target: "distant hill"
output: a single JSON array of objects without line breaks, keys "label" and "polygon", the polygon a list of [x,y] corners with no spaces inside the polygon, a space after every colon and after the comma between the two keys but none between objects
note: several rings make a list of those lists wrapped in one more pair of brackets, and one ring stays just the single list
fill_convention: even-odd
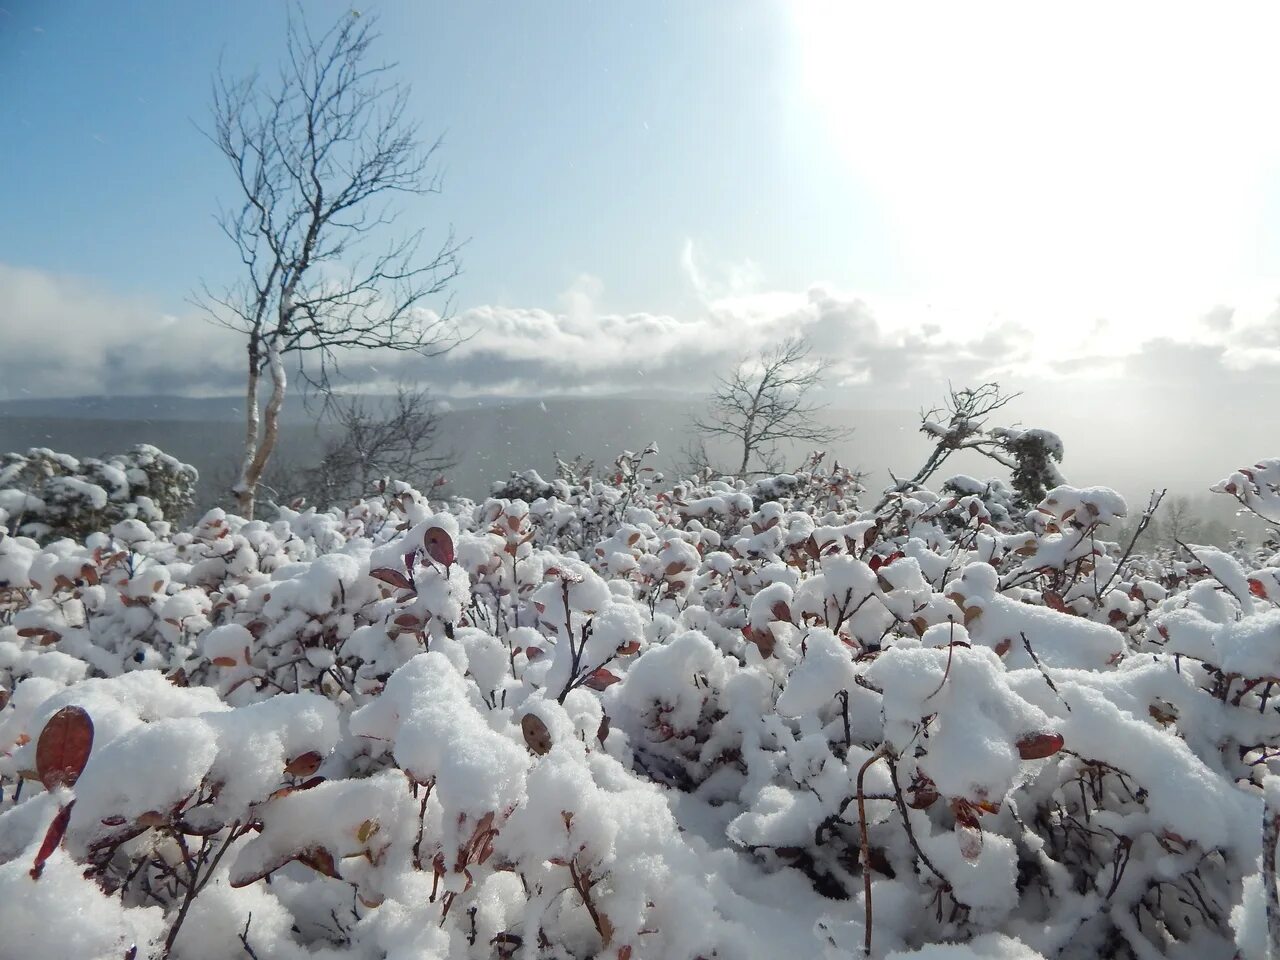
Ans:
[{"label": "distant hill", "polygon": [[[700,404],[687,398],[616,397],[521,399],[487,397],[450,401],[442,423],[443,443],[460,457],[449,489],[461,495],[483,498],[494,481],[507,478],[512,470],[536,469],[550,475],[555,451],[567,458],[582,453],[607,466],[621,451],[656,441],[661,449],[657,468],[670,472],[690,439],[689,424]],[[138,442],[149,442],[195,465],[201,472],[200,500],[211,503],[231,477],[242,436],[242,398],[120,397],[114,398],[0,400],[0,451],[46,446],[82,457],[119,452]],[[1234,468],[1266,453],[1270,436],[1280,421],[1263,411],[1252,416],[1257,432],[1245,435],[1224,429],[1190,429],[1175,417],[1136,421],[1128,414],[1119,414],[1127,429],[1114,429],[1116,413],[1101,414],[1082,397],[1080,403],[1018,407],[1025,425],[1045,426],[1062,434],[1067,452],[1062,472],[1076,485],[1112,485],[1139,507],[1153,486],[1168,486],[1173,493],[1205,494],[1209,485]],[[900,476],[911,474],[928,454],[928,442],[917,432],[918,412],[903,410],[832,410],[826,419],[855,429],[852,436],[833,451],[844,463],[869,470],[872,486],[888,484],[890,469]],[[286,405],[280,462],[303,466],[316,460],[323,440],[315,425],[316,413],[296,398]],[[995,464],[974,454],[949,459],[937,480],[961,471],[981,478],[1005,474]]]},{"label": "distant hill", "polygon": [[[556,452],[567,459],[582,453],[604,467],[626,449],[636,450],[653,441],[661,448],[656,467],[667,472],[681,462],[683,449],[691,439],[688,426],[699,405],[686,399],[614,398],[526,400],[486,399],[442,415],[442,445],[456,453],[460,464],[450,475],[450,489],[460,495],[483,497],[494,481],[506,479],[513,470],[536,469],[551,476]],[[150,443],[194,465],[201,472],[200,500],[210,503],[231,475],[243,434],[239,399],[227,398],[89,398],[70,400],[29,400],[0,402],[0,451],[44,446],[83,457],[121,451],[138,442]],[[832,418],[855,426],[854,438],[838,452],[846,463],[880,467],[918,464],[925,447],[915,431],[915,415],[902,411],[868,413],[833,412]],[[300,402],[288,408],[279,456],[281,461],[304,466],[318,458],[323,436],[311,415]]]}]

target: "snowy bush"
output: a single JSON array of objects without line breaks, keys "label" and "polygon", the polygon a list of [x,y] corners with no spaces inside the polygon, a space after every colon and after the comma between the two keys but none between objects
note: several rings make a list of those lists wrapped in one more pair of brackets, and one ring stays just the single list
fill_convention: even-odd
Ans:
[{"label": "snowy bush", "polygon": [[94,531],[107,529],[126,519],[148,524],[180,521],[191,506],[197,475],[195,469],[147,444],[140,444],[123,454],[103,459],[87,458],[83,460],[41,448],[0,456],[0,527],[8,526],[10,532],[45,542],[61,538],[82,539]]},{"label": "snowy bush", "polygon": [[[1196,546],[1157,564],[1112,541],[1130,508],[1113,490],[1058,484],[1049,468],[1010,485],[954,476],[940,490],[895,488],[868,510],[857,475],[816,458],[798,475],[660,485],[643,463],[652,450],[621,456],[607,476],[547,482],[528,474],[482,503],[436,504],[400,482],[340,512],[280,509],[275,519],[247,521],[216,510],[178,531],[129,515],[44,546],[26,535],[0,539],[0,954],[51,957],[295,958],[310,957],[563,958],[983,957],[1266,957],[1280,932],[1274,861],[1280,829],[1280,561]],[[1262,511],[1274,496],[1263,468],[1225,480],[1221,490]],[[1054,455],[1042,435],[1005,440]],[[1017,500],[1038,482],[1048,488],[1029,506]]]}]

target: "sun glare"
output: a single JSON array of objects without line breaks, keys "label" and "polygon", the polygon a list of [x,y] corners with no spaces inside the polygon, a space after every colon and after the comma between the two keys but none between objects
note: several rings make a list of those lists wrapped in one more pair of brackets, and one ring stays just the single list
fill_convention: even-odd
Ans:
[{"label": "sun glare", "polygon": [[1267,110],[1277,7],[1201,8],[1074,5],[1069,8],[1032,4],[897,5],[814,2],[793,7],[803,93],[817,107],[850,172],[883,201],[919,283],[933,292],[1043,310],[1089,311],[1122,319],[1137,336],[1174,321],[1171,311],[1191,316],[1275,273],[1257,255],[1264,176],[1275,171],[1278,136]]}]

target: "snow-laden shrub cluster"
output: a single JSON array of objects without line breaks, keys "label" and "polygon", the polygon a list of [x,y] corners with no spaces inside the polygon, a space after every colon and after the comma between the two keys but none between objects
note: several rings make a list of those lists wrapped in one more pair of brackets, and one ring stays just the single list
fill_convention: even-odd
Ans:
[{"label": "snow-laden shrub cluster", "polygon": [[7,525],[11,531],[44,542],[66,537],[80,540],[95,530],[105,530],[124,519],[136,519],[152,525],[165,520],[179,522],[191,507],[197,476],[195,469],[149,445],[138,444],[125,453],[103,459],[87,458],[82,460],[42,448],[0,455],[0,525]]},{"label": "snow-laden shrub cluster", "polygon": [[[543,486],[548,496],[438,505],[401,483],[343,512],[281,510],[275,520],[247,521],[213,510],[188,530],[158,532],[136,518],[46,547],[16,532],[0,540],[0,951],[10,956],[226,958],[630,958],[917,957],[1266,957],[1280,927],[1274,870],[1280,807],[1280,557],[1257,563],[1205,547],[1167,564],[1129,557],[1109,538],[1128,508],[1109,488],[1057,486],[1027,512],[1006,484],[954,477],[941,489],[891,493],[877,512],[859,507],[857,477],[837,466],[754,482],[683,483],[659,492],[640,453],[626,456],[607,479]],[[1236,478],[1229,493],[1265,500]]]}]

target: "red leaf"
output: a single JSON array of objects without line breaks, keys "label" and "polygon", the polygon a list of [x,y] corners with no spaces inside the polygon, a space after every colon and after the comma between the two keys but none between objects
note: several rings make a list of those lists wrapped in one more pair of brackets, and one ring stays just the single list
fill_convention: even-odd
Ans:
[{"label": "red leaf", "polygon": [[917,776],[908,788],[907,792],[910,796],[907,802],[912,809],[925,809],[929,807],[939,799],[939,794],[933,780],[918,773]]},{"label": "red leaf", "polygon": [[617,651],[618,655],[631,655],[637,653],[640,649],[640,641],[636,640],[626,642],[619,647]]},{"label": "red leaf", "polygon": [[42,873],[44,864],[61,843],[66,831],[75,800],[73,800],[61,809],[52,821],[44,837],[33,864],[30,875],[33,880],[38,880]]},{"label": "red leaf", "polygon": [[1267,594],[1266,589],[1262,582],[1254,578],[1249,578],[1248,580],[1250,593],[1254,596],[1263,599],[1267,599]]},{"label": "red leaf", "polygon": [[420,620],[415,616],[411,614],[403,614],[395,618],[394,623],[399,626],[408,628],[415,629],[421,626]]},{"label": "red leaf", "polygon": [[1042,595],[1046,605],[1055,611],[1066,613],[1067,609],[1065,602],[1061,595],[1051,590],[1044,590]]},{"label": "red leaf", "polygon": [[771,608],[771,614],[775,620],[780,621],[791,622],[792,616],[789,606],[784,601],[776,601]]},{"label": "red leaf", "polygon": [[1021,738],[1016,742],[1020,757],[1024,760],[1044,759],[1055,754],[1064,746],[1064,739],[1061,734],[1054,732],[1029,734]]},{"label": "red leaf", "polygon": [[92,746],[94,732],[91,717],[79,706],[67,706],[56,712],[45,725],[37,743],[36,762],[39,778],[49,791],[60,785],[73,786],[87,763]]},{"label": "red leaf", "polygon": [[378,568],[370,571],[370,576],[396,587],[403,589],[413,589],[413,585],[409,579],[403,574],[391,568]]},{"label": "red leaf", "polygon": [[323,761],[322,755],[315,751],[309,751],[289,761],[285,766],[285,773],[291,776],[308,777],[315,773],[319,768]]},{"label": "red leaf", "polygon": [[585,685],[593,690],[602,691],[613,684],[619,682],[620,678],[605,668],[599,668],[592,673],[585,681]]},{"label": "red leaf", "polygon": [[427,553],[433,560],[447,567],[453,564],[455,559],[454,541],[444,529],[434,527],[427,530],[424,539],[424,546]]}]

